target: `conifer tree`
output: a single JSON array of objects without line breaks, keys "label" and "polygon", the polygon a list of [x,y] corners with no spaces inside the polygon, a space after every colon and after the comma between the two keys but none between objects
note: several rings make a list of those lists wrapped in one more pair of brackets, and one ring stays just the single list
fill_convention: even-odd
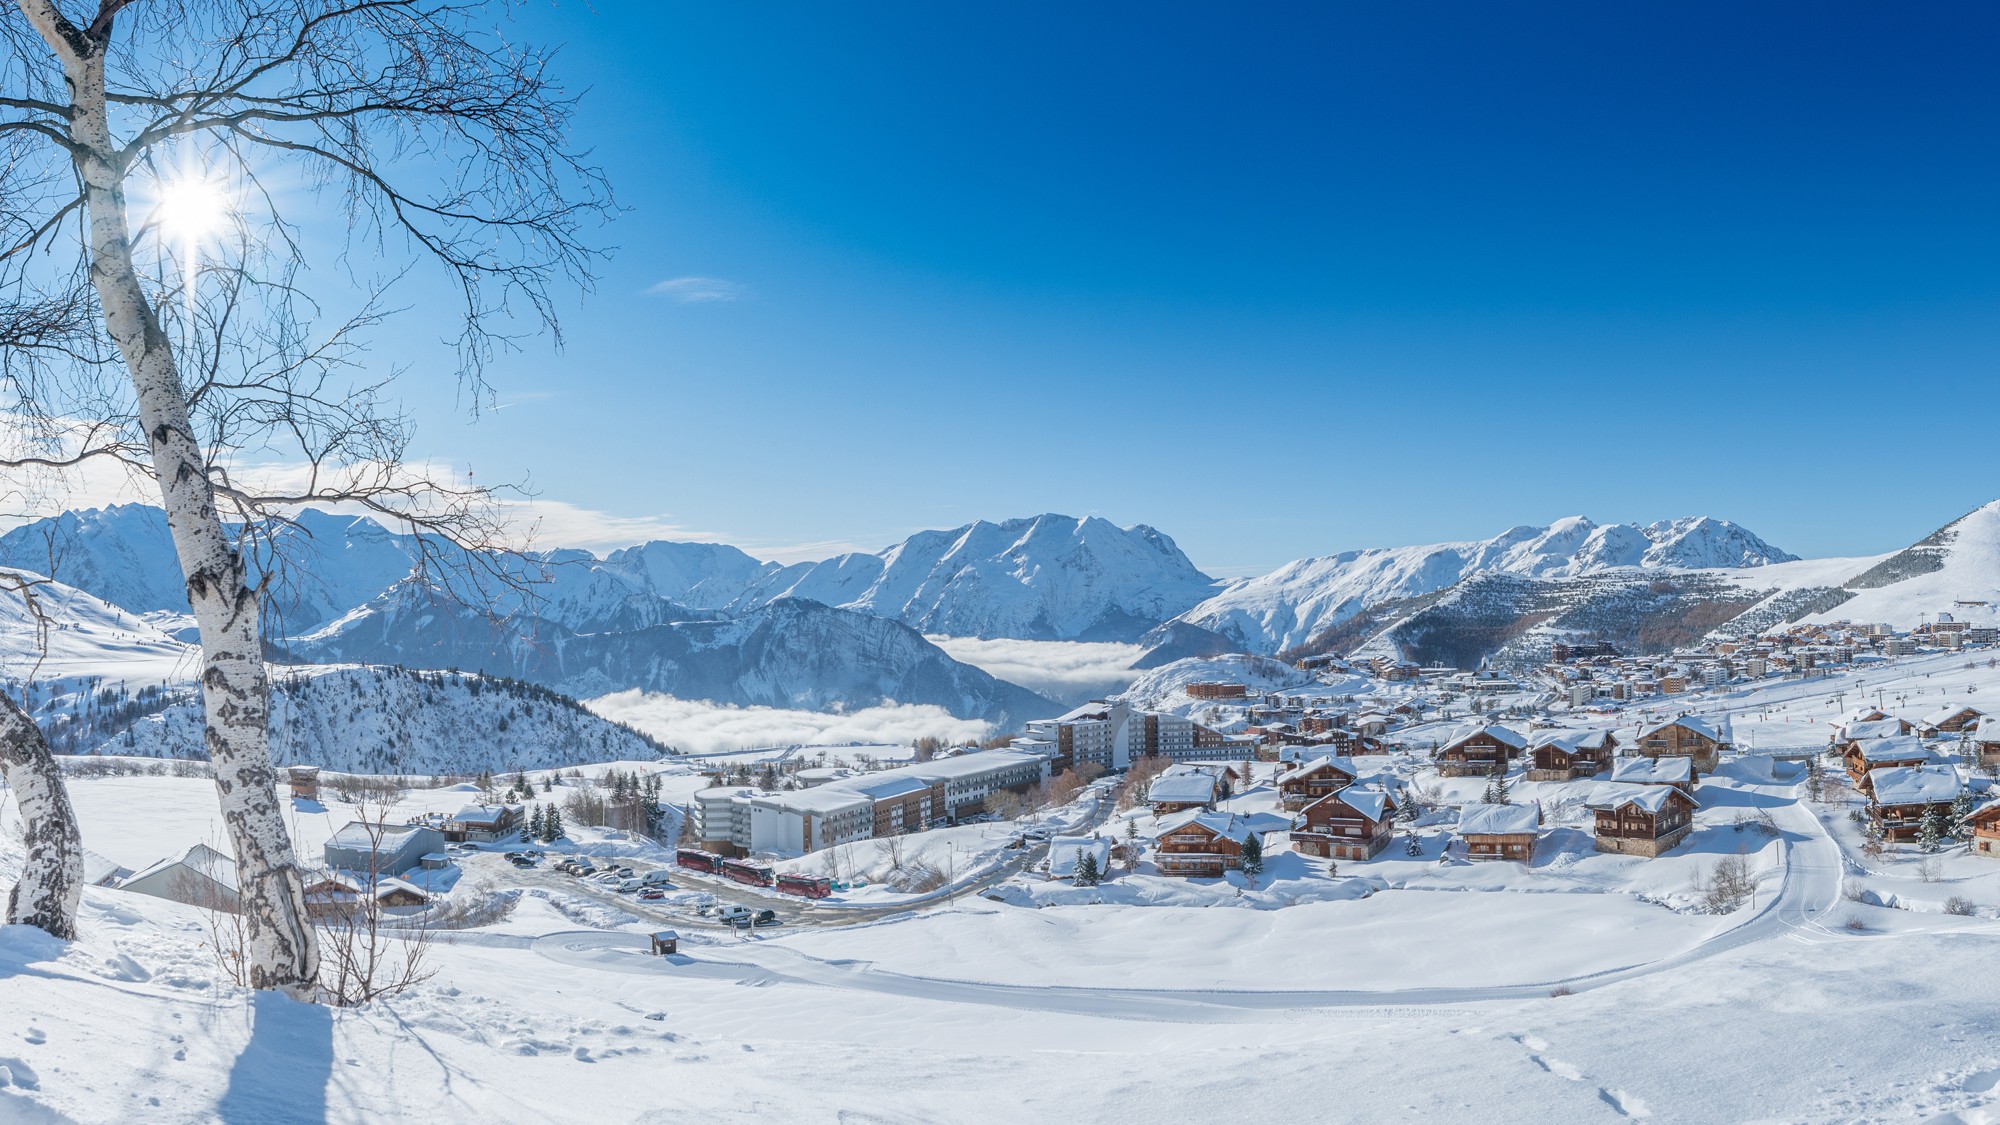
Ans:
[{"label": "conifer tree", "polygon": [[1406,855],[1415,857],[1422,855],[1422,846],[1419,838],[1413,831],[1405,834],[1405,847]]},{"label": "conifer tree", "polygon": [[1944,818],[1938,811],[1937,806],[1929,806],[1920,823],[1918,842],[1921,851],[1927,854],[1934,854],[1942,849],[1945,836]]},{"label": "conifer tree", "polygon": [[1504,805],[1510,803],[1510,792],[1506,774],[1506,765],[1504,759],[1495,761],[1491,772],[1489,786],[1483,803]]},{"label": "conifer tree", "polygon": [[1950,806],[1949,821],[1949,832],[1956,839],[1970,841],[1973,835],[1973,826],[1966,820],[1973,808],[1973,800],[1969,790],[1961,789]]},{"label": "conifer tree", "polygon": [[1259,834],[1253,831],[1247,835],[1243,845],[1240,863],[1241,869],[1246,877],[1253,880],[1260,875],[1264,867],[1261,838]]},{"label": "conifer tree", "polygon": [[543,807],[537,803],[533,808],[526,837],[531,840],[539,840],[543,838],[545,824]]},{"label": "conifer tree", "polygon": [[542,839],[546,843],[552,843],[564,837],[564,829],[559,808],[552,804],[548,806],[544,822]]},{"label": "conifer tree", "polygon": [[1080,853],[1076,866],[1074,878],[1075,884],[1081,886],[1097,886],[1101,878],[1096,857],[1093,851],[1085,850]]}]

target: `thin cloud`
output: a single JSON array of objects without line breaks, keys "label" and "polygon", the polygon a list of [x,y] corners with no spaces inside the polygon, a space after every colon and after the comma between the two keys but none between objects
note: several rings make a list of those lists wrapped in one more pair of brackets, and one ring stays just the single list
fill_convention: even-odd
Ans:
[{"label": "thin cloud", "polygon": [[584,702],[586,707],[605,718],[629,724],[685,752],[704,753],[780,746],[861,743],[906,745],[921,737],[938,737],[954,743],[971,743],[991,733],[990,723],[956,718],[936,705],[885,704],[843,714],[761,707],[736,707],[629,689]]},{"label": "thin cloud", "polygon": [[1142,646],[1107,642],[1076,642],[988,639],[932,635],[927,638],[956,660],[978,667],[994,676],[1067,703],[1076,703],[1125,690],[1140,674],[1129,666],[1145,652]]},{"label": "thin cloud", "polygon": [[748,287],[741,283],[712,277],[686,276],[657,282],[646,290],[646,294],[666,297],[682,303],[716,303],[740,300],[748,294]]}]

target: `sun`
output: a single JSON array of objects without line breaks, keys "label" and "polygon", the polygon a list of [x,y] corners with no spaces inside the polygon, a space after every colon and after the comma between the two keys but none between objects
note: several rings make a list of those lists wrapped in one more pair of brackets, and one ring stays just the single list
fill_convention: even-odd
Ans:
[{"label": "sun", "polygon": [[231,220],[233,209],[228,189],[216,179],[189,176],[161,184],[156,202],[156,218],[164,237],[175,245],[186,246],[197,243],[224,230]]}]

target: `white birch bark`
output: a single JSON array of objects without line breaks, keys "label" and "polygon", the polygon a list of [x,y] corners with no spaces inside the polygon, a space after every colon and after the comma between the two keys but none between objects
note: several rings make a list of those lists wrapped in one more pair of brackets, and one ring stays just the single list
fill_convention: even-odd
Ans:
[{"label": "white birch bark", "polygon": [[10,924],[35,926],[63,940],[76,937],[76,917],[84,881],[80,837],[60,772],[41,730],[12,699],[0,694],[0,766],[25,825],[24,840],[26,854],[19,880],[9,896],[5,920]]},{"label": "white birch bark", "polygon": [[128,368],[175,549],[184,574],[203,649],[202,685],[208,750],[215,774],[221,812],[234,849],[246,930],[250,985],[310,998],[317,973],[317,942],[304,910],[303,880],[279,806],[268,746],[268,679],[262,653],[258,593],[248,584],[245,563],[225,532],[202,451],[193,434],[184,389],[171,347],[135,269],[123,184],[125,171],[108,122],[104,63],[111,27],[78,29],[59,13],[51,0],[16,0],[61,63],[70,88],[72,156],[84,185],[91,274],[111,336]]}]

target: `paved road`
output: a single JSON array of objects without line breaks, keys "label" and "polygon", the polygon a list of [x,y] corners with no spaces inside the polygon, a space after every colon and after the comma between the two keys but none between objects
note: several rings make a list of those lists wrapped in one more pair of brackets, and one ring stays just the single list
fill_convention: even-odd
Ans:
[{"label": "paved road", "polygon": [[[1839,901],[1842,867],[1839,849],[1807,806],[1788,799],[1770,809],[1782,832],[1779,888],[1747,920],[1675,955],[1585,975],[1512,985],[1384,990],[1162,990],[1005,984],[910,975],[876,969],[866,962],[824,960],[775,944],[657,958],[646,955],[638,935],[589,931],[556,934],[533,940],[530,949],[563,964],[610,971],[723,980],[752,985],[786,982],[857,990],[942,1001],[1051,1012],[1141,1019],[1188,1018],[1207,1020],[1286,1009],[1422,1007],[1545,997],[1557,986],[1580,992],[1665,971],[1787,934],[1809,941],[1831,933],[1822,921]],[[1789,799],[1791,786],[1761,785],[1749,790]]]}]

